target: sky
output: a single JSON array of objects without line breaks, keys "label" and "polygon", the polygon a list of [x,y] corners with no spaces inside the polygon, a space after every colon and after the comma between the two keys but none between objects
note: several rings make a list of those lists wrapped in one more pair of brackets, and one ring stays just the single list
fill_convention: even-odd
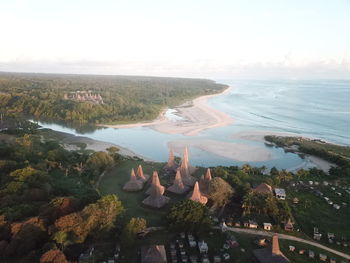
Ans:
[{"label": "sky", "polygon": [[214,0],[50,0],[0,0],[0,71],[100,74],[136,75],[219,78],[252,78],[325,79],[350,78],[350,0]]}]

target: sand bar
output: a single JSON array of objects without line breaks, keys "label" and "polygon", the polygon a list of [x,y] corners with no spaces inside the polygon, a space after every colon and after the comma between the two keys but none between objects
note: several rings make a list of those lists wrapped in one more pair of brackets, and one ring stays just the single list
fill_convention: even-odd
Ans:
[{"label": "sand bar", "polygon": [[247,162],[251,161],[252,162],[267,161],[273,159],[272,153],[264,147],[254,146],[239,143],[218,141],[217,140],[203,139],[199,139],[197,140],[176,140],[168,142],[168,147],[172,149],[176,154],[181,155],[184,147],[186,146],[200,149],[210,153],[230,159],[236,161]]},{"label": "sand bar", "polygon": [[119,128],[129,128],[146,126],[163,133],[174,134],[181,134],[189,136],[194,136],[207,129],[225,126],[233,123],[233,119],[227,114],[219,111],[207,105],[208,98],[209,99],[216,96],[220,96],[230,92],[233,88],[229,87],[221,93],[203,96],[197,98],[192,101],[191,106],[187,106],[183,105],[176,108],[177,112],[176,114],[180,117],[177,121],[170,120],[165,114],[166,110],[162,111],[158,118],[151,122],[142,122],[133,124],[117,125],[103,125],[104,127]]}]

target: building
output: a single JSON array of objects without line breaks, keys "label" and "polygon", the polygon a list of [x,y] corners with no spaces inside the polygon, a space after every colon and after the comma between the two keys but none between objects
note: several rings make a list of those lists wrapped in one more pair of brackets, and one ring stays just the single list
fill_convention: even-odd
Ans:
[{"label": "building", "polygon": [[182,194],[186,193],[189,189],[189,187],[185,185],[184,184],[182,180],[181,174],[180,171],[177,171],[173,184],[169,187],[166,189],[169,191],[176,194]]},{"label": "building", "polygon": [[286,198],[286,194],[285,189],[279,188],[275,188],[274,191],[276,198],[281,200],[285,200]]},{"label": "building", "polygon": [[130,178],[128,182],[124,185],[123,190],[132,192],[133,191],[138,191],[142,189],[143,187],[143,182],[141,180],[137,180],[134,169],[132,169],[131,172]]},{"label": "building", "polygon": [[208,246],[206,242],[205,243],[203,239],[202,241],[198,243],[199,252],[202,253],[207,253],[208,251]]},{"label": "building", "polygon": [[255,257],[257,262],[260,263],[290,263],[290,260],[286,257],[282,253],[279,248],[278,236],[274,235],[272,238],[272,247],[263,248],[261,249],[257,249],[253,250],[254,257]]},{"label": "building", "polygon": [[285,223],[284,227],[285,231],[292,231],[294,230],[294,226],[293,223],[290,218],[289,218],[287,222]]},{"label": "building", "polygon": [[212,179],[210,168],[208,168],[206,174],[201,176],[200,181],[199,179],[199,184],[200,190],[203,195],[208,196],[209,192],[209,186],[210,182]]},{"label": "building", "polygon": [[263,227],[265,231],[266,230],[270,231],[272,228],[272,224],[270,223],[263,223]]},{"label": "building", "polygon": [[164,190],[159,183],[153,187],[150,195],[145,199],[144,199],[142,203],[145,205],[155,208],[160,208],[167,204],[169,202],[170,198],[163,195],[164,191]]},{"label": "building", "polygon": [[160,184],[159,176],[158,175],[157,171],[154,171],[152,177],[152,179],[151,184],[149,188],[146,192],[147,195],[148,193],[148,195],[152,193],[156,187],[159,187],[161,191],[161,194],[163,194],[165,190],[165,187]]},{"label": "building", "polygon": [[273,192],[272,187],[269,185],[265,183],[262,183],[260,184],[252,190],[255,192],[262,194],[272,194]]},{"label": "building", "polygon": [[194,186],[194,189],[189,198],[191,200],[195,202],[198,202],[204,205],[208,202],[208,198],[202,195],[199,189],[199,185],[197,181]]},{"label": "building", "polygon": [[166,252],[164,246],[165,245],[153,245],[149,246],[143,246],[141,249],[141,263],[167,263]]}]

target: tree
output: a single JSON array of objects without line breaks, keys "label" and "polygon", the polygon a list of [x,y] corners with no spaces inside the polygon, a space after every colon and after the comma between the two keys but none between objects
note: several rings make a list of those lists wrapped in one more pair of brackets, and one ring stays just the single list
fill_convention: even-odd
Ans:
[{"label": "tree", "polygon": [[52,239],[58,244],[60,245],[61,250],[64,250],[65,246],[70,244],[71,243],[68,237],[68,236],[67,232],[61,231],[59,231],[54,234]]},{"label": "tree", "polygon": [[135,242],[138,233],[139,233],[145,230],[147,226],[146,225],[146,220],[142,218],[131,218],[127,225],[123,228],[122,237],[121,239],[125,245],[130,246]]},{"label": "tree", "polygon": [[42,255],[40,259],[40,263],[68,263],[68,262],[65,256],[62,251],[55,249],[53,249],[46,252]]},{"label": "tree", "polygon": [[170,210],[166,218],[168,224],[171,229],[179,231],[198,231],[206,229],[211,225],[211,221],[208,215],[208,211],[206,207],[201,204],[197,202],[193,202],[192,200],[182,200],[173,205]]},{"label": "tree", "polygon": [[95,152],[87,159],[87,163],[88,168],[92,170],[94,175],[98,175],[100,173],[105,169],[108,167],[112,166],[114,164],[114,160],[113,159],[110,155],[105,152]]},{"label": "tree", "polygon": [[210,199],[213,203],[213,207],[216,208],[222,207],[226,205],[230,200],[234,192],[233,189],[226,181],[219,177],[215,177],[210,181],[209,186],[209,197]]}]

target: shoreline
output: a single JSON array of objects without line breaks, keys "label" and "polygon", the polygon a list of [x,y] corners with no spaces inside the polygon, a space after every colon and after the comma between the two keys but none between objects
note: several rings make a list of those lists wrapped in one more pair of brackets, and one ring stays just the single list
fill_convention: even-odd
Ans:
[{"label": "shoreline", "polygon": [[219,93],[201,96],[196,98],[191,101],[191,107],[185,106],[189,104],[189,102],[185,102],[185,103],[174,108],[177,110],[176,115],[182,119],[174,122],[168,118],[165,114],[168,109],[163,110],[155,120],[148,122],[142,122],[130,124],[112,125],[106,125],[102,124],[98,126],[113,128],[118,128],[122,129],[124,128],[147,127],[163,133],[174,134],[182,134],[188,136],[194,136],[205,130],[218,127],[226,126],[234,122],[233,121],[232,117],[225,113],[208,106],[207,102],[210,98],[223,95],[231,91],[232,87],[230,87]]},{"label": "shoreline", "polygon": [[150,159],[134,152],[128,149],[116,144],[108,142],[98,140],[83,136],[76,136],[76,135],[64,132],[52,130],[53,131],[61,136],[62,136],[61,142],[63,143],[63,147],[67,150],[78,150],[81,148],[74,144],[76,144],[81,143],[86,144],[85,150],[92,150],[96,152],[99,151],[106,151],[107,148],[112,147],[117,147],[119,150],[119,154],[126,156],[133,157],[137,157],[142,159],[146,161],[154,161]]}]

